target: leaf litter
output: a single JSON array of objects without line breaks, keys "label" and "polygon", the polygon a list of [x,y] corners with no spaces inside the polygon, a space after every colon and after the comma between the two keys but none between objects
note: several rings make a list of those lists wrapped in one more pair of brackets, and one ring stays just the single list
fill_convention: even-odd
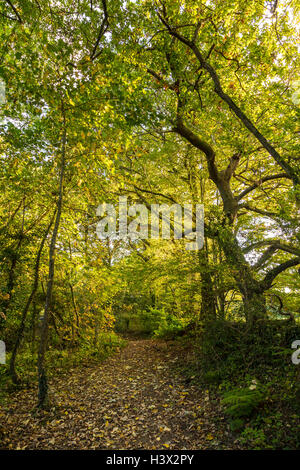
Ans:
[{"label": "leaf litter", "polygon": [[234,440],[222,416],[222,412],[217,397],[209,397],[207,390],[203,390],[199,384],[191,383],[187,385],[184,378],[174,367],[186,351],[174,343],[150,339],[129,340],[126,347],[116,355],[110,357],[100,364],[73,369],[65,376],[57,376],[51,379],[50,386],[52,407],[48,410],[34,411],[36,403],[36,390],[32,389],[19,391],[13,395],[8,405],[0,410],[0,417],[4,431],[0,448],[5,449],[136,449],[175,449],[186,450],[235,448]]}]

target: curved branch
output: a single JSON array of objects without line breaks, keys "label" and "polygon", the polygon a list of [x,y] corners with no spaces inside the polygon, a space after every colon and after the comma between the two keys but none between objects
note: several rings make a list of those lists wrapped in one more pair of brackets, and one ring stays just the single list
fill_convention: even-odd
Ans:
[{"label": "curved branch", "polygon": [[253,269],[257,270],[263,267],[263,266],[266,262],[277,250],[278,249],[274,246],[270,246],[262,255],[258,260],[253,267]]},{"label": "curved branch", "polygon": [[255,212],[261,215],[274,219],[276,219],[277,216],[278,218],[278,214],[272,212],[266,211],[263,210],[258,208],[254,208],[247,204],[242,204],[238,206],[238,209],[243,209],[243,208],[253,212]]},{"label": "curved branch", "polygon": [[195,147],[202,151],[206,157],[208,166],[209,174],[212,180],[216,183],[219,179],[219,172],[215,164],[215,153],[212,147],[205,141],[198,136],[192,131],[185,126],[181,118],[178,114],[176,126],[173,129],[174,131],[183,137],[188,141]]},{"label": "curved branch", "polygon": [[281,315],[285,316],[289,316],[289,320],[287,321],[291,321],[294,322],[295,320],[295,319],[294,315],[290,312],[284,312],[283,309],[283,302],[281,298],[278,294],[272,293],[271,292],[271,296],[274,296],[279,302],[279,306],[278,313]]},{"label": "curved branch", "polygon": [[237,201],[239,201],[245,196],[249,193],[256,189],[258,187],[263,183],[267,181],[268,181],[281,178],[286,178],[291,179],[291,178],[288,174],[284,173],[280,173],[278,174],[266,176],[262,178],[258,181],[244,190],[237,196],[236,197]]},{"label": "curved branch", "polygon": [[279,240],[263,240],[258,242],[257,242],[243,249],[243,253],[247,253],[253,250],[253,249],[260,248],[264,246],[271,246],[275,248],[276,250],[280,250],[293,254],[297,256],[300,256],[300,249],[291,245],[286,244],[282,242]]},{"label": "curved branch", "polygon": [[261,286],[263,290],[264,291],[269,289],[272,285],[272,283],[277,276],[281,273],[290,268],[296,266],[300,264],[300,257],[296,257],[289,260],[277,266],[269,271],[261,282]]},{"label": "curved branch", "polygon": [[277,163],[289,176],[293,181],[294,184],[300,184],[300,180],[299,176],[296,172],[284,159],[271,144],[261,133],[241,109],[237,105],[230,96],[225,93],[221,85],[221,83],[217,73],[213,67],[205,60],[195,42],[191,41],[180,34],[177,29],[174,28],[168,23],[165,10],[161,13],[157,12],[159,18],[168,30],[169,34],[176,38],[191,49],[198,60],[202,68],[208,72],[214,84],[214,91],[223,101],[227,103],[229,107],[245,126],[255,137],[274,159]]},{"label": "curved branch", "polygon": [[15,19],[18,21],[21,23],[22,23],[22,20],[16,8],[10,0],[6,0],[6,3],[11,7],[15,14],[17,18]]}]

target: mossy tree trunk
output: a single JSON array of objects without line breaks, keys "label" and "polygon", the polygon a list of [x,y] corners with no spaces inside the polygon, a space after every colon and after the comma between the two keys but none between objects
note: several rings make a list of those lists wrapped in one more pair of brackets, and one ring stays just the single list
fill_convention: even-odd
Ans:
[{"label": "mossy tree trunk", "polygon": [[39,277],[39,270],[41,255],[48,235],[54,219],[55,212],[46,230],[39,247],[36,258],[34,272],[34,279],[31,292],[22,313],[21,321],[18,329],[17,336],[12,353],[10,363],[10,375],[12,379],[15,384],[19,383],[19,379],[16,372],[15,365],[17,353],[22,340],[23,335],[25,327],[27,315],[30,308],[32,302],[34,298],[38,287]]},{"label": "mossy tree trunk", "polygon": [[47,401],[48,395],[48,387],[45,363],[45,358],[48,339],[49,317],[51,306],[52,295],[54,279],[55,259],[56,244],[61,216],[63,200],[63,187],[65,170],[66,150],[66,135],[65,116],[64,119],[64,124],[62,140],[61,162],[57,205],[56,210],[56,217],[49,250],[49,272],[44,311],[44,315],[42,320],[39,349],[38,354],[38,407],[44,407]]}]

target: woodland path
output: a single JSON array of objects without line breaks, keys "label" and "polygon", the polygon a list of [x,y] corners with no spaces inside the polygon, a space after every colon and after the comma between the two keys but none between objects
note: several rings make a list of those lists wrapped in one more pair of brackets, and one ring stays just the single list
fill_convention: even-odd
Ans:
[{"label": "woodland path", "polygon": [[178,372],[176,365],[186,359],[187,351],[169,342],[145,339],[131,339],[123,350],[107,359],[101,364],[72,369],[65,377],[57,376],[50,381],[51,396],[55,401],[55,407],[47,411],[32,412],[36,399],[36,390],[18,391],[2,413],[1,420],[5,422],[5,432],[4,447],[14,449],[177,449],[185,450],[234,448],[233,438],[228,431],[218,400],[198,385],[189,382]]}]

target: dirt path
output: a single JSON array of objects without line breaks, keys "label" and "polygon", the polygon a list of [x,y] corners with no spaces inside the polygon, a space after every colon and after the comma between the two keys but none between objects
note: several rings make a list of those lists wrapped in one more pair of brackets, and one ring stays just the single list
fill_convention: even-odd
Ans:
[{"label": "dirt path", "polygon": [[5,422],[5,448],[20,449],[178,449],[184,450],[233,448],[232,438],[228,433],[217,401],[210,397],[208,392],[193,384],[187,384],[183,376],[176,374],[174,367],[183,351],[162,341],[146,340],[130,340],[124,350],[97,366],[73,369],[67,377],[56,377],[51,384],[51,392],[56,404],[50,411],[31,414],[36,398],[35,390],[18,392],[0,418]]}]

